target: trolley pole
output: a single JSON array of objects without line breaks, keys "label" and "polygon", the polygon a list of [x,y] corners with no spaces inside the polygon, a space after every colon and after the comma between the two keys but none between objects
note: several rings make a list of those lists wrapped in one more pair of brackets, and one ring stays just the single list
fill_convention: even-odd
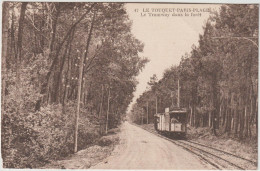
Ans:
[{"label": "trolley pole", "polygon": [[148,117],[149,117],[148,113],[149,114],[148,110],[149,108],[148,109],[149,103],[147,100],[147,125],[149,122]]},{"label": "trolley pole", "polygon": [[[84,57],[83,55],[80,59],[79,70],[78,84],[77,101],[77,106],[75,120],[75,124],[74,141],[74,152],[75,154],[78,150],[78,127],[80,108],[81,95],[82,87],[82,79],[84,63]],[[84,53],[83,54],[84,56]]]}]

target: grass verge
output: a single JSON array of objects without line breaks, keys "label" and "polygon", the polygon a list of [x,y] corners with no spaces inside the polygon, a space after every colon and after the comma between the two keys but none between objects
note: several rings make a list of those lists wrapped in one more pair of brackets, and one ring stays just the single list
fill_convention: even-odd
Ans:
[{"label": "grass verge", "polygon": [[119,137],[118,132],[119,134],[119,128],[115,128],[117,129],[110,130],[107,135],[100,138],[96,143],[89,147],[85,149],[78,151],[78,152],[67,157],[62,160],[54,161],[40,168],[43,169],[87,169],[94,165],[95,165],[103,160],[109,156],[110,156],[115,147],[119,142]]}]

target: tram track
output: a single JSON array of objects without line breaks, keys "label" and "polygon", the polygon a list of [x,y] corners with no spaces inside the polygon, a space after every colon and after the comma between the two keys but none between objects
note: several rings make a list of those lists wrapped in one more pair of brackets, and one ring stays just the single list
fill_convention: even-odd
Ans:
[{"label": "tram track", "polygon": [[147,131],[169,141],[182,148],[196,155],[202,159],[204,161],[208,163],[217,169],[234,169],[245,170],[252,169],[252,170],[257,168],[257,162],[245,158],[216,148],[203,144],[196,142],[188,140],[175,140],[160,134],[156,131],[149,130],[142,127],[138,125],[134,125],[141,128]]},{"label": "tram track", "polygon": [[209,146],[207,146],[207,145],[192,141],[188,140],[185,141],[187,142],[198,145],[204,147],[209,148],[211,149],[222,153],[236,158],[240,160],[242,160],[250,163],[256,166],[257,166],[257,162],[255,161],[250,160],[246,158],[233,154],[229,152],[225,151]]}]

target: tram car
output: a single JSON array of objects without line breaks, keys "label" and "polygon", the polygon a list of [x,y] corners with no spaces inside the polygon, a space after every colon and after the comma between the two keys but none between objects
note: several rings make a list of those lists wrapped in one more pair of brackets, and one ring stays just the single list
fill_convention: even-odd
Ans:
[{"label": "tram car", "polygon": [[186,109],[180,108],[173,108],[170,112],[169,108],[165,108],[165,113],[159,113],[154,115],[155,117],[154,127],[159,133],[170,136],[177,136],[184,137],[186,136],[187,128],[187,121],[186,123],[187,117],[187,113]]}]

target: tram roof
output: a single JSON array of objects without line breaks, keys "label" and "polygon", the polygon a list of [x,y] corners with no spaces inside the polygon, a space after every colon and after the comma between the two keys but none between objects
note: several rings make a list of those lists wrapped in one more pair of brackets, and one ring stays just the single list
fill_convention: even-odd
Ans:
[{"label": "tram roof", "polygon": [[179,109],[177,110],[173,110],[168,112],[162,113],[158,113],[154,115],[157,116],[162,115],[167,113],[172,114],[183,114],[187,113],[187,110],[183,109]]},{"label": "tram roof", "polygon": [[187,111],[185,110],[173,110],[175,111],[171,111],[167,112],[171,114],[172,113],[187,113]]}]

